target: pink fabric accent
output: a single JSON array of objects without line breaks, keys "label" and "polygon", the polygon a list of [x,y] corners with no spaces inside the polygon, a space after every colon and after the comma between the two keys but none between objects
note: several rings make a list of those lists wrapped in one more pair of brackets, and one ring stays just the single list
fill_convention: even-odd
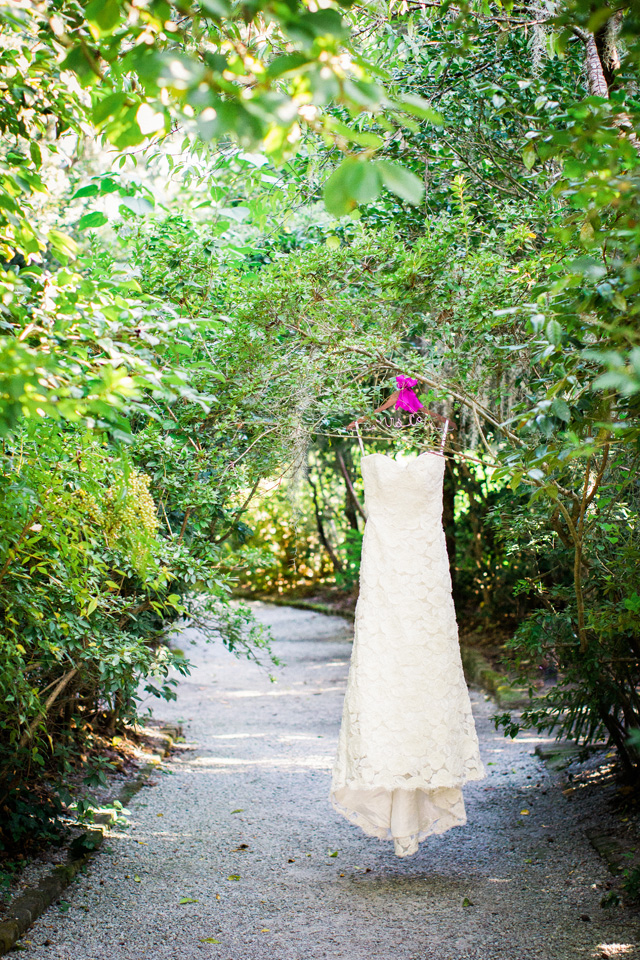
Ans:
[{"label": "pink fabric accent", "polygon": [[402,375],[396,377],[397,385],[399,389],[399,395],[395,404],[395,408],[405,410],[414,413],[424,406],[419,400],[412,388],[418,384],[418,380]]}]

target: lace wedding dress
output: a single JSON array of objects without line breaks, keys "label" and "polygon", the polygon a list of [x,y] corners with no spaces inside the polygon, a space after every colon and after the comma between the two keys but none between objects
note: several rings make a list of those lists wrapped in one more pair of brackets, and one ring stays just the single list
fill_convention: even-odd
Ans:
[{"label": "lace wedding dress", "polygon": [[331,801],[336,810],[371,836],[393,840],[397,856],[415,854],[421,839],[467,822],[461,785],[485,776],[460,655],[445,539],[441,522],[444,458],[428,453],[406,461],[375,453],[362,458],[367,520],[364,535],[354,641],[337,753],[332,776]]}]

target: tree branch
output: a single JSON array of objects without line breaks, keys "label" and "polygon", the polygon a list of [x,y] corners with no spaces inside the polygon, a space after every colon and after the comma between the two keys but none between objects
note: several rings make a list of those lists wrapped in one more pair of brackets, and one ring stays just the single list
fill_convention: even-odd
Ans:
[{"label": "tree branch", "polygon": [[307,479],[311,488],[317,527],[320,539],[331,560],[335,571],[342,572],[343,566],[339,558],[333,549],[326,535],[316,486],[308,472]]},{"label": "tree branch", "polygon": [[366,521],[366,515],[363,506],[358,498],[348,471],[341,451],[338,451],[336,457],[339,466],[343,476],[344,477],[347,490],[355,507],[358,511],[362,518]]},{"label": "tree branch", "polygon": [[229,528],[221,537],[213,541],[214,544],[219,544],[225,541],[233,532],[238,521],[238,520],[249,504],[256,492],[260,483],[261,478],[257,479],[249,494],[241,506],[236,512],[233,517]]},{"label": "tree branch", "polygon": [[73,668],[58,681],[54,689],[37,715],[23,734],[20,740],[20,747],[24,747],[32,737],[38,725],[47,714],[50,708],[61,693],[62,693],[69,683],[78,672],[78,668]]}]

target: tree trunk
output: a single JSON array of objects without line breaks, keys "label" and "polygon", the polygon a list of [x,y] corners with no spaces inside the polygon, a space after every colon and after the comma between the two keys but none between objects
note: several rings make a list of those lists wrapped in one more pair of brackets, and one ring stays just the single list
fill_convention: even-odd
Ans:
[{"label": "tree trunk", "polygon": [[[610,100],[610,89],[615,86],[616,77],[620,66],[620,61],[616,43],[617,31],[623,15],[623,11],[618,11],[595,34],[576,26],[572,28],[575,35],[581,39],[585,46],[585,59],[589,91],[590,95]],[[614,114],[613,123],[629,141],[640,155],[640,141],[633,127],[631,120],[626,113]]]},{"label": "tree trunk", "polygon": [[307,473],[307,477],[312,493],[317,528],[320,540],[328,554],[335,572],[342,572],[343,568],[341,561],[333,549],[328,539],[324,526],[323,515],[318,496],[317,488],[309,473]]},{"label": "tree trunk", "polygon": [[586,64],[589,90],[590,95],[600,97],[605,99],[609,99],[609,90],[603,65],[595,38],[591,33],[585,39]]},{"label": "tree trunk", "polygon": [[351,473],[353,466],[353,462],[349,451],[345,451],[344,455],[339,449],[336,456],[337,463],[345,481],[346,488],[345,507],[344,509],[345,515],[351,529],[358,531],[358,513],[365,519],[364,509],[357,496],[354,488]]},{"label": "tree trunk", "polygon": [[595,33],[594,37],[604,77],[609,91],[615,86],[616,74],[621,65],[616,43],[618,33],[623,16],[623,11],[619,9],[609,21]]}]

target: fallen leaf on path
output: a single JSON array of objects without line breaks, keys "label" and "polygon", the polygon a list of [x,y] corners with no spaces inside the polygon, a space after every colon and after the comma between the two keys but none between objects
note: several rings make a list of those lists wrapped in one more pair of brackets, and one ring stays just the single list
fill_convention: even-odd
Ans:
[{"label": "fallen leaf on path", "polygon": [[180,904],[184,904],[195,903],[200,902],[196,899],[187,897],[183,897],[177,902]]},{"label": "fallen leaf on path", "polygon": [[141,878],[139,876],[135,875],[134,877],[134,881],[138,883],[140,883],[141,882]]},{"label": "fallen leaf on path", "polygon": [[521,816],[522,815],[529,815],[529,811],[530,812],[528,809],[524,809],[520,811]]},{"label": "fallen leaf on path", "polygon": [[337,857],[338,855],[338,851],[333,851],[335,852],[330,852],[329,855],[331,857]]},{"label": "fallen leaf on path", "polygon": [[474,905],[470,899],[466,897],[465,897],[462,902],[462,906],[465,907],[473,906]]},{"label": "fallen leaf on path", "polygon": [[261,928],[263,929],[259,932],[263,932],[262,933],[270,932],[270,929],[268,928]]},{"label": "fallen leaf on path", "polygon": [[232,811],[231,810],[231,814],[236,814],[241,812],[245,812],[243,808],[239,808]]},{"label": "fallen leaf on path", "polygon": [[239,875],[229,875],[228,878],[228,880],[233,881],[238,881],[241,879]]},{"label": "fallen leaf on path", "polygon": [[205,943],[209,943],[218,944],[222,941],[220,941],[212,937],[207,937],[209,938],[200,938],[199,942]]}]

